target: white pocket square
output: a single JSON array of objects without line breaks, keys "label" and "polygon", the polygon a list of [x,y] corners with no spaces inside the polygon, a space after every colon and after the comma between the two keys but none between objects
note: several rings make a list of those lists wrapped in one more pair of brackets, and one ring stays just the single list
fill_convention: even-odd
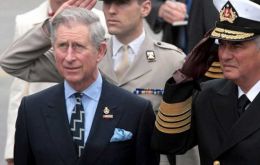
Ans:
[{"label": "white pocket square", "polygon": [[133,135],[132,132],[119,128],[115,128],[114,133],[111,139],[110,138],[110,142],[116,142],[129,140],[131,139]]}]

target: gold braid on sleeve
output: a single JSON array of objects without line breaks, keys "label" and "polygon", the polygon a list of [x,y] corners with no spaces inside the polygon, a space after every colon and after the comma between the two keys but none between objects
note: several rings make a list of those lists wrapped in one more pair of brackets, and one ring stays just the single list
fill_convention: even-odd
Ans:
[{"label": "gold braid on sleeve", "polygon": [[159,109],[159,111],[156,117],[156,121],[155,125],[157,129],[161,132],[169,134],[175,134],[179,133],[184,132],[190,129],[191,117],[191,109],[192,97],[189,97],[188,99],[182,102],[177,103],[169,104],[163,101],[161,103]]}]

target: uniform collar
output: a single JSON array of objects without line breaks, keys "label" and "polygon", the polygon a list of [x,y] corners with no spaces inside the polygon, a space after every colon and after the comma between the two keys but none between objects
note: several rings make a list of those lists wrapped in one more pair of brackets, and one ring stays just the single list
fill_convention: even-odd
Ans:
[{"label": "uniform collar", "polygon": [[[144,41],[145,37],[145,32],[143,29],[143,32],[134,40],[128,44],[128,45],[133,52],[133,54],[137,54],[140,48],[140,47]],[[112,37],[112,41],[113,45],[112,43],[113,56],[115,56],[119,51],[123,44],[123,43],[120,42],[115,36],[114,34]]]},{"label": "uniform collar", "polygon": [[[258,81],[246,94],[246,95],[251,102],[253,101],[260,91],[260,81]],[[238,87],[238,98],[244,94],[245,94],[239,86]]]}]

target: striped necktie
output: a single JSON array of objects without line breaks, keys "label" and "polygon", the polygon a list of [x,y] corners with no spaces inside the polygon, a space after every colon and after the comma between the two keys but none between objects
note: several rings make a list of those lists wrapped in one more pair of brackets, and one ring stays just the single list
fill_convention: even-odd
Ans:
[{"label": "striped necktie", "polygon": [[83,151],[84,147],[84,132],[85,114],[84,109],[82,103],[82,98],[83,94],[81,93],[75,93],[74,96],[75,96],[76,104],[72,112],[70,124],[71,133],[73,138],[75,149],[78,156],[79,157],[80,157]]}]

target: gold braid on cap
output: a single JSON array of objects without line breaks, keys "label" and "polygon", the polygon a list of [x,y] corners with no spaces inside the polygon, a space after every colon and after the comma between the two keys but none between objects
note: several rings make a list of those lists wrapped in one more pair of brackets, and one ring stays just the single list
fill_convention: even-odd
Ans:
[{"label": "gold braid on cap", "polygon": [[249,33],[237,31],[225,29],[223,28],[215,28],[211,34],[212,37],[227,39],[234,39],[232,40],[243,39],[248,38],[254,36],[254,33]]}]

